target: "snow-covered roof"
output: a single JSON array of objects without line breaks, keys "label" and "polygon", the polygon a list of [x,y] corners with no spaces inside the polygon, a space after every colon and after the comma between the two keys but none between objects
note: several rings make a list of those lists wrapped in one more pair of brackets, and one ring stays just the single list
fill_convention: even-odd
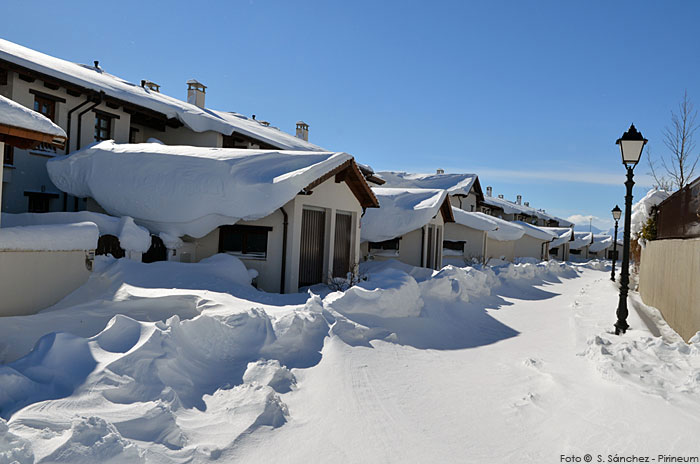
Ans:
[{"label": "snow-covered roof", "polygon": [[525,234],[525,230],[518,225],[480,212],[476,212],[476,214],[493,221],[498,225],[498,229],[487,233],[489,239],[490,238],[499,241],[511,241],[520,239]]},{"label": "snow-covered roof", "polygon": [[435,174],[416,174],[404,172],[382,171],[377,174],[386,181],[385,187],[396,188],[413,188],[442,189],[447,190],[450,195],[468,195],[470,191],[479,178],[476,174],[457,174],[453,173]]},{"label": "snow-covered roof", "polygon": [[545,220],[557,221],[561,227],[569,227],[573,225],[573,223],[561,218],[549,214],[545,212],[532,207],[518,204],[505,199],[486,195],[483,201],[486,204],[490,206],[502,209],[505,214],[522,214],[527,215]]},{"label": "snow-covered roof", "polygon": [[593,239],[594,243],[589,246],[589,251],[596,253],[605,250],[613,245],[613,241],[612,237],[606,234],[594,234]]},{"label": "snow-covered roof", "polygon": [[[450,211],[448,194],[445,190],[435,189],[424,189],[412,188],[408,189],[396,188],[372,187],[373,191],[380,203],[380,208],[367,210],[362,218],[361,241],[379,242],[395,238],[422,227],[430,222],[433,217],[445,210]],[[442,205],[447,204],[447,209]]]},{"label": "snow-covered roof", "polygon": [[576,250],[581,249],[592,243],[591,242],[593,233],[589,232],[574,232],[574,239],[568,243],[571,250]]},{"label": "snow-covered roof", "polygon": [[482,213],[474,212],[468,212],[453,206],[452,209],[455,220],[455,223],[474,229],[484,231],[493,231],[499,228],[494,218],[490,218]]},{"label": "snow-covered roof", "polygon": [[178,237],[185,235],[202,237],[220,225],[233,224],[240,220],[253,220],[267,216],[291,200],[302,190],[335,170],[354,167],[367,195],[361,202],[365,206],[376,206],[376,201],[348,153],[233,149],[162,145],[158,144],[116,144],[112,141],[105,141],[70,155],[53,158],[47,164],[49,175],[54,184],[62,190],[78,197],[92,197],[112,216],[129,216],[155,233],[164,233]]},{"label": "snow-covered roof", "polygon": [[525,235],[541,240],[548,241],[548,242],[558,237],[555,233],[538,226],[532,225],[525,222],[519,221],[513,221],[513,223],[518,225],[523,228]]},{"label": "snow-covered roof", "polygon": [[319,147],[273,127],[266,126],[256,121],[237,114],[211,110],[197,106],[130,82],[108,73],[98,67],[78,64],[47,55],[0,38],[0,60],[4,60],[19,66],[86,89],[102,92],[107,96],[160,113],[167,117],[176,119],[195,132],[215,131],[227,135],[237,132],[265,142],[280,149],[324,151]]},{"label": "snow-covered roof", "polygon": [[5,97],[0,95],[0,141],[18,139],[40,142],[44,141],[62,146],[65,142],[66,138],[66,134],[63,129],[41,114],[25,107]]},{"label": "snow-covered roof", "polygon": [[23,213],[19,214],[2,213],[1,223],[3,227],[16,227],[61,224],[72,224],[88,222],[96,224],[99,230],[99,235],[112,235],[119,238],[121,248],[128,251],[147,252],[151,244],[151,237],[148,230],[135,224],[132,218],[128,217],[119,218],[100,213],[85,211],[78,212]]},{"label": "snow-covered roof", "polygon": [[570,241],[572,237],[573,229],[566,227],[547,227],[539,226],[539,228],[555,235],[557,237],[549,243],[549,250],[558,247]]}]

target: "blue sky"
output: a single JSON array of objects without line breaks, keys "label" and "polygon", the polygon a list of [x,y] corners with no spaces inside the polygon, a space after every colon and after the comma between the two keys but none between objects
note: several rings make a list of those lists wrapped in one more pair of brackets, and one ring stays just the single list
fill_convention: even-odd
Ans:
[{"label": "blue sky", "polygon": [[[297,119],[310,123],[310,141],[329,149],[348,152],[379,170],[477,172],[482,183],[511,199],[520,194],[534,206],[564,217],[576,214],[597,216],[607,222],[594,221],[601,229],[609,227],[610,208],[624,202],[624,171],[614,141],[634,122],[648,140],[654,154],[663,154],[662,131],[684,91],[700,106],[700,36],[695,32],[700,19],[700,2],[683,1],[501,2],[324,1],[114,2],[3,0],[3,38],[55,56],[87,64],[98,59],[105,70],[134,82],[147,78],[160,84],[164,93],[185,99],[187,78],[195,78],[207,85],[207,107],[252,114],[292,133]],[[637,167],[636,199],[646,193],[646,162]]]}]

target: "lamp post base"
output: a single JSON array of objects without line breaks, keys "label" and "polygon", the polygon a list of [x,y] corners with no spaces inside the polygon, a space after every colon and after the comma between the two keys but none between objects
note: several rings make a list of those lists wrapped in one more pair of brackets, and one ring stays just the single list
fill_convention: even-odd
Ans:
[{"label": "lamp post base", "polygon": [[619,320],[614,324],[615,330],[615,334],[618,335],[626,333],[626,332],[629,327],[629,326],[626,321]]}]

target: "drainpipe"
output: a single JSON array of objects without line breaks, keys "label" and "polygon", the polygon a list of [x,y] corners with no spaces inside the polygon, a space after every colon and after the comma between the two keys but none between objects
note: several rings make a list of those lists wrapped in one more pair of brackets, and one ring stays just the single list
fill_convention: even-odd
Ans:
[{"label": "drainpipe", "polygon": [[483,242],[482,251],[483,249],[482,263],[485,265],[487,261],[487,233],[485,230],[483,233]]},{"label": "drainpipe", "polygon": [[286,265],[287,245],[288,223],[288,215],[282,206],[280,209],[283,215],[283,233],[282,256],[281,270],[280,287],[280,292],[281,294],[285,293],[285,283]]},{"label": "drainpipe", "polygon": [[422,233],[421,248],[421,254],[420,267],[424,267],[424,263],[425,259],[424,257],[425,251],[425,227],[424,225],[421,229]]},{"label": "drainpipe", "polygon": [[76,149],[79,150],[81,147],[81,137],[82,121],[81,119],[84,114],[93,109],[101,103],[104,97],[104,92],[100,92],[93,101],[93,105],[81,111],[77,116],[78,120],[77,145]]},{"label": "drainpipe", "polygon": [[[70,109],[67,114],[67,136],[65,144],[65,155],[69,155],[70,151],[71,135],[71,131],[72,113],[90,102],[89,98]],[[67,193],[63,192],[63,211],[66,212],[67,210]]]}]

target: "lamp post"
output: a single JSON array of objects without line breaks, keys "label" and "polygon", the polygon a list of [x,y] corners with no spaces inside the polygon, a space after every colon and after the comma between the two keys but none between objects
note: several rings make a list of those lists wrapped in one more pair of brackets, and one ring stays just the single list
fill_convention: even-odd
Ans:
[{"label": "lamp post", "polygon": [[616,249],[617,244],[618,222],[621,216],[621,210],[617,204],[612,211],[612,215],[615,221],[614,237],[613,256],[612,267],[611,280],[615,282],[615,266],[617,255],[617,247]]},{"label": "lamp post", "polygon": [[628,130],[615,143],[620,146],[622,161],[627,170],[627,174],[625,204],[625,219],[623,235],[623,254],[620,284],[620,293],[619,302],[616,314],[618,319],[615,325],[615,334],[625,333],[629,326],[626,321],[628,315],[627,302],[629,279],[629,262],[631,218],[633,178],[633,170],[640,160],[643,148],[647,141],[637,129],[632,124]]}]

